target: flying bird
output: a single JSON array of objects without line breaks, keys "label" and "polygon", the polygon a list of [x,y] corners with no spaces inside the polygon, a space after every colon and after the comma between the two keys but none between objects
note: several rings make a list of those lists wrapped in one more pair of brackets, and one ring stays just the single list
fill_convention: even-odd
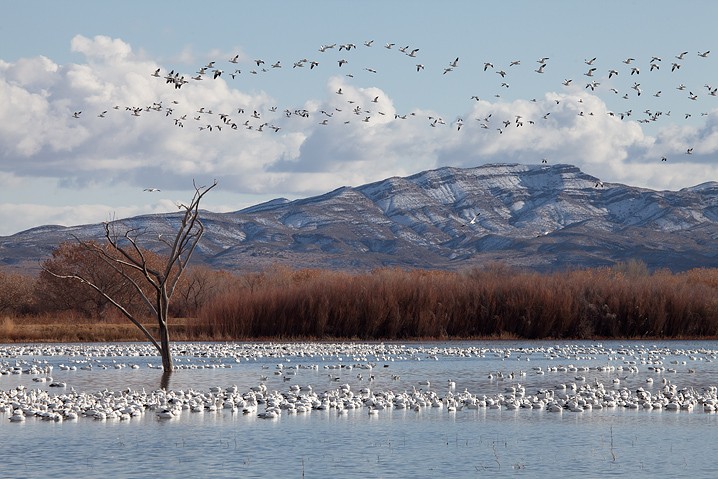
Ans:
[{"label": "flying bird", "polygon": [[471,225],[475,224],[478,217],[480,213],[478,213],[473,216],[473,218],[467,223],[463,224],[462,223],[462,227],[466,227],[468,225],[466,224],[471,224]]}]

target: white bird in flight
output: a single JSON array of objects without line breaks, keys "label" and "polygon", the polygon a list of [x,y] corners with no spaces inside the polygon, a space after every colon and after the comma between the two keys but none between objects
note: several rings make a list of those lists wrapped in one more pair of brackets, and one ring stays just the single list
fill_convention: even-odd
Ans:
[{"label": "white bird in flight", "polygon": [[467,224],[471,224],[471,225],[475,224],[478,217],[480,213],[478,213],[473,216],[473,217],[468,223],[462,224],[462,228],[463,227],[467,226]]}]

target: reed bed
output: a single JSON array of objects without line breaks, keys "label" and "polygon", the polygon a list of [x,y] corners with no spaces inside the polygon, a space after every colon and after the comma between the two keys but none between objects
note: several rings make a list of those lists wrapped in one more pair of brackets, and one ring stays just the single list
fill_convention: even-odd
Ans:
[{"label": "reed bed", "polygon": [[695,270],[678,274],[662,271],[651,274],[636,268],[606,268],[544,274],[500,268],[487,268],[458,272],[384,269],[366,273],[298,271],[280,280],[269,281],[260,288],[244,288],[220,295],[200,310],[193,328],[197,334],[220,339],[269,338],[352,338],[360,339],[465,338],[487,337],[536,339],[545,338],[645,338],[718,337],[718,272],[714,270]]},{"label": "reed bed", "polygon": [[[259,273],[234,274],[224,271],[213,272],[204,269],[192,276],[194,288],[180,294],[175,313],[182,318],[170,320],[172,340],[329,339],[386,340],[484,338],[522,339],[643,338],[718,338],[718,271],[714,269],[696,269],[679,273],[664,271],[649,272],[643,263],[629,262],[610,267],[541,274],[497,265],[460,271],[381,269],[368,272],[300,270],[278,267]],[[119,315],[105,309],[101,316],[89,315],[86,309],[61,309],[47,303],[47,296],[27,293],[32,290],[32,280],[23,279],[23,294],[6,295],[4,311],[0,309],[0,342],[43,341],[71,342],[82,341],[144,341],[140,331]],[[156,321],[148,317],[144,325],[152,332],[156,327]]]}]

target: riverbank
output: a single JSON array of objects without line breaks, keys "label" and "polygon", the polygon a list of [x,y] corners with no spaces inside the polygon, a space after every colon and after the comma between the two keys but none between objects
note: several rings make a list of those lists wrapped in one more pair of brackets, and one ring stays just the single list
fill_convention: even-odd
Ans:
[{"label": "riverbank", "polygon": [[[110,320],[100,320],[81,318],[20,317],[5,317],[0,319],[0,343],[34,342],[53,343],[101,342],[123,342],[144,341],[148,340],[134,324],[123,318],[117,318]],[[170,325],[172,340],[180,341],[201,340],[211,340],[211,338],[199,338],[190,332],[190,326],[194,320],[190,318],[171,318]],[[142,323],[147,330],[156,336],[158,328],[157,324],[147,320]]]},{"label": "riverbank", "polygon": [[[107,320],[99,320],[84,318],[52,317],[0,317],[0,343],[66,343],[143,342],[148,340],[135,325],[120,317]],[[287,337],[273,336],[251,337],[230,337],[219,333],[211,335],[204,328],[198,329],[199,320],[195,318],[170,318],[170,335],[172,341],[232,341],[236,340],[295,341],[354,341],[363,339],[355,337]],[[427,341],[446,340],[458,341],[465,340],[524,340],[511,332],[494,335],[463,337],[436,337],[374,338],[378,340]],[[662,336],[612,337],[603,336],[590,338],[597,340],[718,340],[718,336],[678,336],[670,337]],[[142,325],[155,336],[158,330],[157,325],[150,320],[142,321]],[[552,340],[572,340],[589,338],[567,338],[545,337],[531,339]]]}]

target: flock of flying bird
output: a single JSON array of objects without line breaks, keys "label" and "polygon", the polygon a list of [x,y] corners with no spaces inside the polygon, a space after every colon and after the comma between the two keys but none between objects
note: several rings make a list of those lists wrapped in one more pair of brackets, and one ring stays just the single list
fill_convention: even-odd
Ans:
[{"label": "flock of flying bird", "polygon": [[[112,110],[122,110],[136,117],[149,113],[161,113],[178,127],[182,128],[192,122],[199,131],[218,132],[225,130],[250,130],[256,132],[272,131],[278,133],[292,119],[314,120],[318,125],[325,126],[335,122],[346,124],[356,121],[373,124],[383,117],[382,123],[423,117],[417,111],[401,114],[382,111],[380,96],[367,97],[363,94],[352,93],[341,87],[335,91],[335,99],[313,112],[304,107],[285,107],[258,105],[235,105],[232,110],[212,111],[219,106],[204,106],[189,111],[175,99],[170,106],[160,100],[141,106],[113,106]],[[631,77],[631,88],[622,92],[612,85],[608,91],[628,101],[641,96],[645,88],[643,79],[663,69],[675,74],[692,58],[687,51],[681,51],[664,63],[661,57],[653,56],[645,67],[632,57],[623,60],[624,68],[614,67],[600,71],[595,57],[584,60],[585,66],[581,78],[585,78],[585,88],[578,90],[579,80],[566,77],[561,83],[562,87],[571,89],[571,95],[557,95],[552,105],[545,101],[545,109],[534,118],[524,118],[521,114],[499,119],[491,113],[475,118],[479,129],[503,134],[508,129],[534,125],[538,122],[550,120],[550,115],[562,111],[559,105],[562,101],[573,101],[577,103],[579,117],[593,117],[594,113],[580,108],[583,101],[578,91],[595,91],[605,82],[615,82],[617,77]],[[199,67],[193,76],[173,70],[163,73],[160,67],[149,73],[175,90],[198,87],[203,81],[238,80],[243,75],[260,75],[285,68],[280,59],[271,63],[262,59],[241,60],[237,53],[224,62],[213,60]],[[351,80],[359,71],[353,68],[353,51],[359,48],[353,43],[321,45],[316,53],[317,59],[302,58],[292,62],[291,69],[321,70],[328,63],[332,74],[342,73]],[[507,67],[496,66],[490,61],[483,62],[483,72],[496,74],[494,87],[501,91],[510,87],[508,82],[521,68],[522,60],[516,59],[507,62]],[[675,87],[680,92],[687,91],[687,101],[697,101],[701,96],[718,97],[718,86],[705,84],[705,96],[696,88],[687,88],[682,82]],[[425,118],[431,128],[449,126],[460,132],[467,123],[461,116],[447,122],[441,116],[433,115]],[[645,109],[638,123],[649,123],[671,116],[671,111]],[[386,43],[382,48],[395,51],[411,59],[418,59],[420,49],[408,46],[398,47],[393,43]],[[455,74],[461,67],[460,57],[454,57],[434,72],[444,75]],[[550,57],[536,59],[535,75],[543,75],[548,71]],[[407,64],[415,74],[430,74],[426,65],[415,60]],[[608,115],[625,120],[635,114],[632,108],[619,112],[608,111]],[[379,73],[376,68],[364,66],[361,72],[375,75]],[[706,59],[711,51],[699,51],[694,57]],[[364,41],[362,48],[374,48],[374,40]],[[110,108],[95,115],[100,118],[106,118]],[[470,101],[481,101],[480,95],[471,95]],[[650,94],[659,99],[663,93],[659,90]],[[74,111],[73,117],[80,119],[83,111]],[[687,120],[692,114],[686,113],[680,115]],[[330,51],[336,51],[339,56],[331,57]],[[693,154],[691,146],[684,154]],[[240,65],[249,65],[249,69],[241,69]],[[662,156],[660,161],[667,161],[667,156]],[[502,94],[496,93],[494,98],[500,98]]]}]

